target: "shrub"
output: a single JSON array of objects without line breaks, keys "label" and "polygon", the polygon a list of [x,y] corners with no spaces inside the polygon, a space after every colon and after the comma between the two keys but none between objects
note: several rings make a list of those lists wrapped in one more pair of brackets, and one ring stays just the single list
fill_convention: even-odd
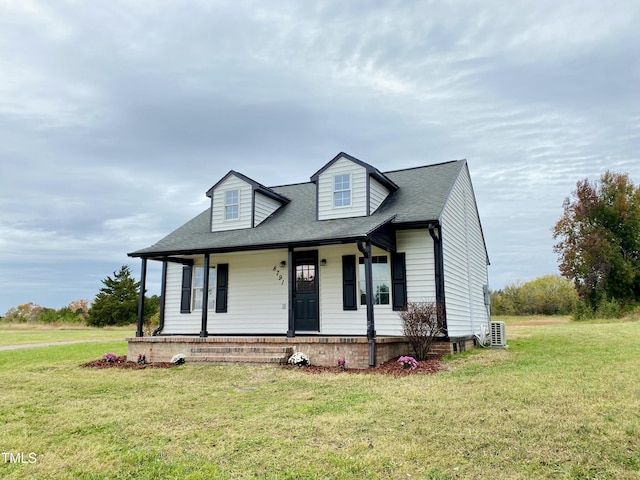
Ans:
[{"label": "shrub", "polygon": [[409,302],[405,310],[399,313],[402,321],[404,335],[408,340],[412,346],[416,360],[425,360],[430,350],[434,340],[439,334],[443,332],[441,320],[441,308],[433,302]]},{"label": "shrub", "polygon": [[635,305],[622,305],[619,301],[602,298],[593,306],[588,303],[588,302],[581,300],[576,303],[576,307],[573,314],[573,319],[577,321],[600,319],[618,319],[626,316],[632,314]]},{"label": "shrub", "polygon": [[143,336],[152,336],[154,331],[159,327],[159,319],[161,313],[157,312],[152,315],[144,319],[143,326]]}]

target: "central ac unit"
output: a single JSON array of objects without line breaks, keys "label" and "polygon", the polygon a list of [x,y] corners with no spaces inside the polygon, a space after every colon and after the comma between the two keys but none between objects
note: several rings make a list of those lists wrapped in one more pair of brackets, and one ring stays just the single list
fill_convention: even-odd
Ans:
[{"label": "central ac unit", "polygon": [[509,348],[506,344],[506,328],[504,322],[490,322],[491,332],[491,348]]}]

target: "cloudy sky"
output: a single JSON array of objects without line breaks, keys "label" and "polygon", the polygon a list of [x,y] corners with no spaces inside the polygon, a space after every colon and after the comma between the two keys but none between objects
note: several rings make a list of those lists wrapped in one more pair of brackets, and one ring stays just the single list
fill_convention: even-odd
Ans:
[{"label": "cloudy sky", "polygon": [[[578,179],[596,179],[607,170],[628,173],[636,184],[640,182],[640,11],[639,1],[381,1],[117,1],[101,2],[0,0],[0,314],[25,301],[59,309],[75,299],[92,299],[101,287],[101,279],[128,263],[139,278],[139,261],[125,254],[150,245],[207,207],[205,192],[232,168],[268,186],[302,182],[342,150],[385,171],[464,158],[468,160],[491,261],[490,278],[492,289],[558,271],[551,230]],[[159,268],[150,270],[150,291],[155,294]]]}]

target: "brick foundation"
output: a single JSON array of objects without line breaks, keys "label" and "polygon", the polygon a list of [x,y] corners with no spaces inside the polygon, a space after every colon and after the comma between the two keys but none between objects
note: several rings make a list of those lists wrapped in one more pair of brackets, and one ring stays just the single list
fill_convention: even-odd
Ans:
[{"label": "brick foundation", "polygon": [[[337,366],[339,360],[344,359],[348,368],[369,368],[369,345],[366,337],[332,337],[320,336],[308,337],[302,336],[290,338],[277,336],[271,337],[254,336],[246,337],[209,336],[204,338],[189,336],[128,337],[128,358],[134,359],[143,353],[149,362],[170,361],[175,354],[184,354],[187,362],[236,363],[284,363],[293,352],[300,351],[306,354],[313,365],[328,366]],[[375,339],[375,365],[378,366],[386,361],[402,355],[411,355],[412,350],[410,344],[402,337],[380,337]],[[443,355],[473,348],[474,344],[473,340],[466,340],[453,343],[446,341],[434,343],[431,352]]]}]

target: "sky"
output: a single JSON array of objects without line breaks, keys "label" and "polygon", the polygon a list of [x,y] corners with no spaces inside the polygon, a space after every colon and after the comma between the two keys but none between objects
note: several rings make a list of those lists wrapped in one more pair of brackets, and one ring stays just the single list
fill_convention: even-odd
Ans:
[{"label": "sky", "polygon": [[[232,168],[267,186],[304,182],[338,153],[345,152],[384,171],[395,170],[465,158],[469,166],[491,264],[488,271],[492,289],[558,272],[551,230],[579,179],[597,180],[606,170],[628,174],[636,185],[640,183],[640,11],[639,1],[382,1],[125,1],[104,2],[0,0],[0,314],[27,301],[58,309],[77,299],[94,299],[104,279],[126,263],[140,279],[140,260],[127,257],[127,253],[149,246],[208,207],[205,192]],[[159,293],[159,264],[150,261],[148,292]]]}]

